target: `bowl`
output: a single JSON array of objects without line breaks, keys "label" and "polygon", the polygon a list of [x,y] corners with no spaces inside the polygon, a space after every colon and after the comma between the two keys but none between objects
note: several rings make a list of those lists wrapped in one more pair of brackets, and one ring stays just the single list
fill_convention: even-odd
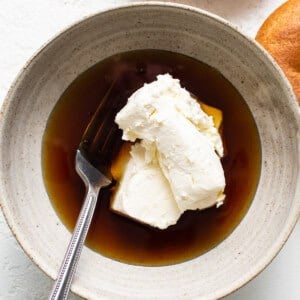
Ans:
[{"label": "bowl", "polygon": [[9,226],[26,253],[50,278],[55,278],[70,238],[70,233],[61,222],[51,204],[43,183],[41,164],[41,143],[48,116],[62,93],[78,75],[106,57],[125,51],[139,49],[161,49],[181,53],[202,61],[219,70],[241,93],[255,119],[260,137],[262,153],[261,175],[255,197],[245,217],[229,237],[212,250],[194,259],[179,264],[160,267],[141,267],[118,262],[102,256],[85,247],[79,265],[72,289],[77,294],[88,299],[182,299],[186,298],[213,299],[221,297],[239,288],[266,267],[285,243],[299,216],[300,208],[299,153],[299,110],[296,99],[286,78],[271,57],[254,41],[244,36],[231,25],[218,17],[201,10],[187,6],[167,3],[151,3],[147,2],[117,7],[86,18],[62,32],[41,49],[24,67],[13,84],[4,102],[1,113],[0,134],[0,185],[1,205]]}]

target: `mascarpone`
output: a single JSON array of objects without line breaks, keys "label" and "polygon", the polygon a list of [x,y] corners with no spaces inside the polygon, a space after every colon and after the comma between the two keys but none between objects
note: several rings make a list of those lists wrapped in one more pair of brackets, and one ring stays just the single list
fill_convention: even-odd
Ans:
[{"label": "mascarpone", "polygon": [[177,221],[181,213],[187,210],[204,209],[214,205],[218,206],[222,204],[224,199],[225,178],[220,159],[223,155],[223,144],[217,129],[214,125],[212,117],[207,115],[190,93],[180,86],[179,80],[173,78],[168,74],[157,76],[157,80],[144,86],[138,90],[129,98],[127,103],[117,115],[115,121],[123,131],[123,139],[127,141],[136,142],[131,151],[131,158],[128,163],[112,206],[113,209],[142,222],[163,229]]}]

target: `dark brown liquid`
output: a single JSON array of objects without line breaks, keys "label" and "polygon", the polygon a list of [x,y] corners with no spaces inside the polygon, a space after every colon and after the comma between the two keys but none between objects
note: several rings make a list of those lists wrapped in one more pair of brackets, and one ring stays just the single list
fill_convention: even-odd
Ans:
[{"label": "dark brown liquid", "polygon": [[[74,167],[75,151],[79,144],[84,130],[97,107],[114,81],[114,87],[109,100],[115,113],[124,105],[131,94],[145,83],[155,80],[158,74],[169,73],[180,80],[182,86],[195,95],[202,101],[223,111],[223,138],[226,145],[226,156],[222,159],[226,180],[226,195],[225,204],[219,208],[212,208],[201,211],[190,211],[185,213],[176,224],[165,230],[159,230],[145,226],[111,212],[109,208],[110,190],[102,191],[87,240],[87,245],[94,250],[108,257],[128,263],[147,265],[162,265],[176,263],[195,257],[209,250],[226,238],[243,218],[255,193],[260,171],[260,145],[256,127],[249,110],[238,91],[216,70],[198,61],[183,55],[157,50],[144,50],[120,54],[109,58],[92,67],[77,78],[62,95],[50,116],[44,136],[42,156],[44,181],[54,207],[64,224],[71,230],[74,226],[84,198],[85,190],[83,183],[76,173]],[[109,154],[105,161],[110,162],[118,152],[120,143]],[[120,141],[120,132],[117,138]],[[112,121],[111,126],[116,126]]]}]

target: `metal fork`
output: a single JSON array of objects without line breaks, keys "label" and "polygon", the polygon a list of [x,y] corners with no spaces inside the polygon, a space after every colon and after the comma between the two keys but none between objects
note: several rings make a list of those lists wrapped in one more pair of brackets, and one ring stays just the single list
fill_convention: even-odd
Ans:
[{"label": "metal fork", "polygon": [[[95,209],[99,193],[101,188],[109,186],[113,181],[109,171],[105,170],[105,162],[101,161],[111,149],[116,136],[116,128],[112,127],[114,115],[111,103],[107,100],[113,86],[113,83],[98,107],[84,133],[81,141],[79,147],[76,152],[75,166],[77,172],[85,184],[87,192],[74,230],[56,280],[50,295],[49,300],[62,300],[67,299],[70,289],[72,281],[79,259],[91,222]],[[99,171],[99,159],[97,162],[98,168],[94,168],[95,158],[100,157],[100,165],[102,165],[101,171]],[[103,141],[100,146],[100,141]]]}]

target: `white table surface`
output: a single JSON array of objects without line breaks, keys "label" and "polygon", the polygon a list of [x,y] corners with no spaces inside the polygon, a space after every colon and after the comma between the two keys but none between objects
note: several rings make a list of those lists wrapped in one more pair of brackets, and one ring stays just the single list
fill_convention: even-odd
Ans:
[{"label": "white table surface", "polygon": [[[119,1],[89,0],[0,0],[0,105],[17,73],[26,61],[34,52],[50,38],[67,26],[82,17],[109,6],[127,2],[123,0]],[[52,284],[51,280],[30,261],[15,240],[8,228],[1,212],[0,213],[0,298],[4,300],[18,299],[46,299]],[[227,297],[227,300],[234,299],[279,300],[283,299],[292,300],[300,300],[300,226],[299,222],[290,238],[283,249],[267,269],[256,278],[238,291]],[[285,0],[195,0],[193,1],[177,1],[191,4],[220,15],[238,26],[242,32],[253,37],[265,18]],[[72,295],[70,299],[80,299],[79,297]]]}]

